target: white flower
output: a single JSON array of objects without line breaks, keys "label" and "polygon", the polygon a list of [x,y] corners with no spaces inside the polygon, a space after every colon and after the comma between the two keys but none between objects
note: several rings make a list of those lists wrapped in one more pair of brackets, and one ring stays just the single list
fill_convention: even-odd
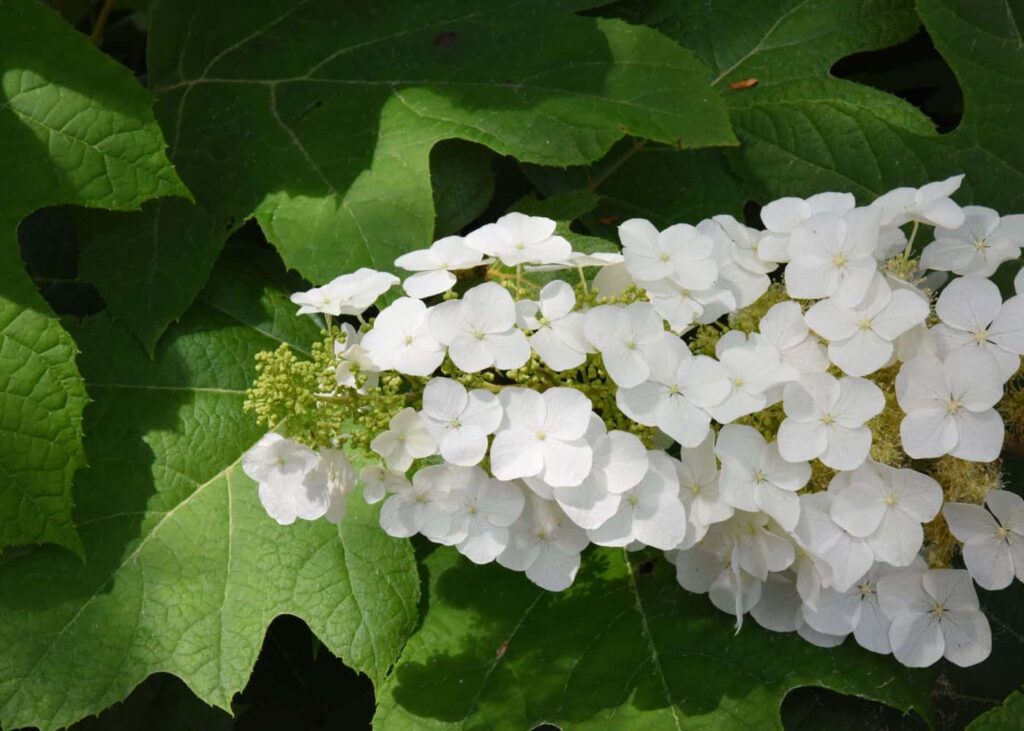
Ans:
[{"label": "white flower", "polygon": [[793,299],[818,299],[829,297],[841,305],[854,306],[864,299],[872,283],[878,276],[878,264],[874,256],[879,230],[879,210],[869,208],[858,208],[839,216],[827,213],[816,215],[799,224],[792,232],[789,246],[790,260],[786,267],[785,278],[787,292]]},{"label": "white flower", "polygon": [[436,542],[444,542],[452,530],[452,515],[459,508],[451,494],[451,487],[455,480],[453,470],[462,469],[443,464],[424,467],[415,473],[411,483],[405,483],[382,504],[379,518],[381,527],[388,535],[398,538],[407,538],[419,533]]},{"label": "white flower", "polygon": [[489,256],[498,257],[507,267],[528,263],[540,264],[562,262],[568,259],[572,251],[570,243],[561,236],[554,235],[556,223],[550,219],[513,212],[503,216],[494,223],[485,225],[465,236],[465,245]]},{"label": "white flower", "polygon": [[624,262],[620,263],[614,263],[600,269],[594,277],[592,284],[594,289],[601,297],[616,297],[635,283],[626,268]]},{"label": "white flower", "polygon": [[851,470],[857,468],[866,458],[870,450],[872,435],[865,423],[882,411],[885,405],[884,393],[874,383],[860,378],[845,377],[839,380],[827,373],[803,375],[801,381],[786,384],[784,391],[784,408],[787,418],[781,423],[777,437],[780,454],[786,461],[797,462],[818,458],[827,466],[839,470]]},{"label": "white flower", "polygon": [[363,467],[359,474],[359,479],[363,484],[363,492],[364,498],[368,504],[374,504],[380,502],[389,493],[399,492],[408,488],[409,482],[404,472],[398,472],[388,469],[384,464],[372,464]]},{"label": "white flower", "polygon": [[868,461],[855,471],[839,473],[830,483],[829,491],[833,496],[830,511],[831,518],[841,527],[855,537],[866,539],[876,559],[897,566],[909,566],[921,548],[924,536],[922,524],[930,521],[938,514],[943,502],[942,488],[930,477],[909,469],[896,469],[886,465]]},{"label": "white flower", "polygon": [[1014,280],[1014,287],[1016,295],[1024,295],[1024,267],[1016,273]]},{"label": "white flower", "polygon": [[786,530],[792,530],[798,522],[800,507],[797,491],[807,483],[811,475],[811,468],[808,462],[790,463],[781,458],[776,443],[768,444],[760,433],[751,426],[729,424],[719,430],[715,451],[722,465],[719,483],[723,499],[737,509],[750,512],[763,511],[774,519]]},{"label": "white flower", "polygon": [[413,459],[424,458],[436,453],[437,445],[419,414],[412,407],[406,407],[393,416],[389,422],[389,429],[377,435],[370,443],[371,449],[383,458],[392,471],[405,472],[411,466]]},{"label": "white flower", "polygon": [[617,511],[600,526],[587,531],[590,540],[599,545],[608,546],[626,546],[635,541],[663,550],[672,550],[684,539],[687,527],[687,519],[685,509],[679,497],[679,485],[673,459],[663,452],[652,449],[647,455],[649,466],[642,479],[623,494]]},{"label": "white flower", "polygon": [[963,544],[962,554],[967,569],[979,586],[993,591],[1008,587],[1015,577],[1024,582],[1024,500],[1019,495],[1000,489],[990,490],[986,496],[987,512],[982,506],[963,503],[947,503],[942,511],[951,533]]},{"label": "white flower", "polygon": [[906,414],[901,424],[901,438],[904,450],[912,458],[932,458],[947,454],[970,461],[991,462],[999,456],[1004,438],[1003,420],[993,407],[1003,397],[1002,375],[995,362],[984,354],[972,349],[960,349],[949,354],[944,361],[932,356],[922,356],[903,364],[897,376],[895,386],[899,405]]},{"label": "white flower", "polygon": [[440,454],[447,462],[462,466],[478,465],[486,453],[488,443],[487,436],[494,433],[502,419],[502,409],[497,396],[483,389],[468,390],[461,384],[448,378],[435,378],[428,382],[423,391],[422,402],[422,415],[425,425],[438,445]]},{"label": "white flower", "polygon": [[752,609],[759,602],[762,592],[762,581],[739,568],[735,560],[731,546],[723,543],[717,550],[706,550],[700,547],[676,552],[675,559],[677,582],[686,590],[697,593],[707,593],[713,605],[721,611],[734,615],[737,619],[736,625],[738,631],[744,614]]},{"label": "white flower", "polygon": [[791,300],[774,304],[760,320],[758,337],[750,339],[756,343],[775,347],[779,353],[781,363],[792,367],[800,374],[822,372],[828,369],[829,361],[825,349],[815,336],[811,334],[799,304]]},{"label": "white flower", "polygon": [[308,517],[300,512],[297,516],[309,520],[324,517],[333,524],[339,523],[345,516],[347,509],[347,495],[356,485],[356,476],[354,468],[344,452],[339,449],[323,448],[317,451],[320,460],[316,468],[307,474],[303,482],[303,488],[312,501],[324,506],[322,512],[314,517]]},{"label": "white flower", "polygon": [[879,197],[870,205],[882,211],[882,224],[888,226],[900,226],[910,221],[915,221],[935,226],[953,229],[957,228],[963,224],[965,217],[964,210],[949,197],[959,188],[964,176],[956,175],[945,180],[929,183],[918,189],[907,187],[897,188]]},{"label": "white flower", "polygon": [[778,266],[777,262],[764,260],[759,254],[759,245],[765,233],[744,225],[729,215],[716,215],[709,220],[718,226],[730,245],[725,247],[728,251],[730,259],[743,268],[750,272],[764,274],[774,271]]},{"label": "white flower", "polygon": [[507,546],[509,541],[509,526],[515,522],[523,511],[525,500],[522,488],[516,484],[490,478],[478,467],[452,467],[449,473],[452,481],[450,487],[451,499],[455,506],[452,515],[452,527],[446,542],[454,544],[458,551],[477,564],[485,564],[495,560]]},{"label": "white flower", "polygon": [[373,362],[380,370],[395,370],[409,375],[427,376],[439,367],[444,357],[444,349],[431,332],[428,323],[428,311],[426,305],[418,299],[402,297],[379,313],[374,322],[373,329],[363,337],[361,344],[368,352]]},{"label": "white flower", "polygon": [[[295,469],[308,464],[307,448],[289,440],[270,440],[256,452],[255,459],[249,459],[247,470],[244,457],[243,467],[249,475],[267,473],[268,479],[259,483],[258,494],[265,511],[279,524],[286,525],[293,523],[297,518],[310,521],[325,517],[332,523],[339,523],[346,511],[346,496],[355,483],[354,471],[343,451],[325,448],[313,453],[313,468],[299,473]],[[266,458],[275,455],[284,461],[266,472]]]},{"label": "white flower", "polygon": [[684,540],[679,547],[685,549],[689,548],[704,537],[709,526],[726,520],[733,515],[734,509],[720,496],[719,481],[719,472],[714,450],[715,435],[710,431],[703,442],[695,448],[680,448],[680,460],[674,462],[680,489],[679,493],[688,518],[688,526]]},{"label": "white flower", "polygon": [[988,354],[997,362],[1005,382],[1020,368],[1020,356],[1024,351],[1024,297],[1016,296],[1003,302],[997,285],[988,279],[977,276],[965,276],[952,281],[944,288],[935,305],[936,313],[942,322],[932,329],[942,355],[961,348],[975,348]]},{"label": "white flower", "polygon": [[383,294],[400,281],[395,275],[361,267],[355,272],[340,276],[325,285],[291,295],[291,301],[301,306],[297,314],[321,313],[333,316],[359,316]]},{"label": "white flower", "polygon": [[458,236],[449,236],[436,241],[427,249],[413,251],[398,257],[395,261],[396,266],[406,270],[417,272],[404,280],[403,287],[408,296],[421,299],[447,291],[456,283],[457,277],[451,271],[472,268],[484,263],[482,252],[466,246],[464,239]]},{"label": "white flower", "polygon": [[[579,485],[551,488],[551,497],[556,500],[566,514],[579,526],[584,529],[595,528],[604,523],[616,513],[622,500],[622,494],[637,485],[648,470],[648,455],[643,443],[634,435],[620,431],[605,433],[603,422],[593,414],[586,438],[593,451],[592,468],[587,476]],[[531,486],[536,493],[535,480],[530,478]]]},{"label": "white flower", "polygon": [[790,258],[790,235],[796,226],[815,215],[823,213],[842,215],[853,209],[856,205],[854,197],[848,193],[834,193],[829,192],[815,195],[805,200],[792,197],[781,198],[765,205],[762,209],[760,215],[766,231],[758,243],[757,254],[763,260],[773,262],[788,262]]},{"label": "white flower", "polygon": [[658,281],[642,283],[653,307],[675,332],[683,332],[695,322],[700,323],[712,322],[728,312],[734,312],[737,308],[736,297],[730,289],[715,286],[704,290],[691,290],[670,279],[663,279]]},{"label": "white flower", "polygon": [[[379,384],[379,372],[372,360],[368,351],[360,343],[363,335],[347,323],[341,323],[340,330],[345,338],[336,340],[334,345],[335,355],[338,362],[335,373],[337,384],[342,387],[356,389],[359,393],[365,394]],[[366,375],[363,384],[359,385],[357,375]]]},{"label": "white flower", "polygon": [[769,515],[759,512],[738,511],[728,520],[711,526],[700,546],[721,553],[730,553],[733,566],[764,582],[769,573],[782,571],[790,567],[795,559],[795,552],[791,543],[767,528]]},{"label": "white flower", "polygon": [[706,356],[693,356],[683,341],[670,335],[664,336],[649,346],[650,379],[631,388],[620,388],[616,394],[616,402],[622,412],[638,423],[659,428],[685,447],[695,447],[703,441],[710,428],[710,417],[704,409],[719,404],[732,390],[721,364]]},{"label": "white flower", "polygon": [[568,487],[579,485],[591,470],[593,453],[584,436],[590,423],[591,401],[578,390],[558,387],[549,389],[542,394],[524,388],[504,388],[498,397],[505,411],[502,424],[492,443],[490,455],[492,474],[502,480],[536,476],[552,487]]},{"label": "white flower", "polygon": [[991,653],[991,631],[987,620],[980,610],[979,603],[968,573],[962,570],[945,569],[919,570],[909,569],[888,574],[880,579],[877,586],[879,603],[883,611],[891,620],[889,639],[896,660],[910,667],[926,667],[943,657],[961,667],[973,665],[985,659]]},{"label": "white flower", "polygon": [[934,234],[935,240],[924,248],[921,258],[921,268],[943,271],[951,271],[960,275],[975,275],[988,278],[993,275],[1001,263],[1017,259],[1021,253],[1021,247],[1024,242],[1024,215],[1014,215],[1000,217],[995,210],[979,206],[967,206],[963,208],[965,218],[963,224],[955,228],[936,227]]},{"label": "white flower", "polygon": [[431,330],[438,340],[448,348],[448,355],[456,366],[465,372],[476,372],[492,367],[504,370],[518,368],[529,360],[530,348],[525,336],[515,325],[515,305],[508,291],[497,283],[487,282],[468,290],[462,299],[442,302],[431,310],[429,320]]},{"label": "white flower", "polygon": [[318,466],[319,456],[310,448],[273,432],[268,432],[243,455],[242,467],[245,474],[255,481],[261,483],[278,483],[299,484],[309,472]]},{"label": "white flower", "polygon": [[821,301],[812,306],[804,316],[810,328],[829,341],[828,354],[833,363],[850,376],[865,376],[886,365],[894,351],[893,340],[925,320],[929,312],[928,302],[922,297],[906,289],[893,290],[880,276],[870,288],[864,301],[856,307],[848,308],[830,299]]},{"label": "white flower", "polygon": [[589,342],[601,353],[603,362],[609,377],[620,387],[627,388],[638,385],[649,377],[650,369],[646,351],[649,346],[666,334],[661,319],[649,303],[636,302],[628,305],[603,305],[590,310],[586,313],[584,321],[584,332]]},{"label": "white flower", "polygon": [[730,393],[723,400],[707,409],[712,417],[720,423],[726,424],[740,417],[760,411],[768,404],[767,392],[775,386],[798,378],[798,373],[790,366],[783,364],[778,349],[768,345],[747,344],[740,331],[732,331],[721,338],[716,345],[716,354],[725,374]]},{"label": "white flower", "polygon": [[556,371],[563,371],[578,367],[585,361],[587,353],[593,351],[583,332],[583,314],[575,311],[576,299],[572,287],[564,281],[556,280],[544,286],[539,295],[539,301],[522,301],[515,303],[519,324],[533,333],[528,338],[530,346],[549,367]]},{"label": "white flower", "polygon": [[831,571],[830,585],[840,591],[846,591],[865,575],[874,563],[874,554],[866,539],[854,537],[837,525],[829,513],[834,495],[826,492],[800,495],[800,518],[794,532],[801,545],[807,547],[811,554],[825,561]]},{"label": "white flower", "polygon": [[635,280],[649,282],[670,278],[681,286],[693,290],[707,289],[714,284],[718,271],[713,256],[714,245],[712,240],[702,234],[694,227],[687,224],[676,224],[659,233],[649,221],[641,219],[630,219],[620,225],[618,231],[623,247],[626,268]]},{"label": "white flower", "polygon": [[[852,632],[858,644],[874,653],[887,654],[891,652],[889,637],[890,619],[883,613],[878,600],[877,585],[880,578],[898,569],[883,563],[876,563],[868,573],[853,586],[843,592],[830,588],[823,588],[817,607],[804,606],[802,610],[804,619],[816,630],[830,635],[845,635]],[[913,568],[922,572],[926,566],[918,556]]]},{"label": "white flower", "polygon": [[572,584],[580,565],[580,553],[589,544],[585,532],[573,523],[554,502],[542,499],[532,494],[527,494],[525,507],[517,521],[511,527],[508,547],[496,558],[499,564],[512,570],[525,571],[527,578],[548,591],[562,591]]},{"label": "white flower", "polygon": [[[748,306],[761,297],[771,284],[767,273],[778,267],[776,263],[763,261],[757,254],[757,245],[762,233],[744,225],[727,215],[720,215],[699,223],[696,229],[714,242],[714,258],[719,272],[711,291],[720,290],[729,294],[732,305],[729,311]],[[711,318],[706,313],[701,322],[711,322]]]}]

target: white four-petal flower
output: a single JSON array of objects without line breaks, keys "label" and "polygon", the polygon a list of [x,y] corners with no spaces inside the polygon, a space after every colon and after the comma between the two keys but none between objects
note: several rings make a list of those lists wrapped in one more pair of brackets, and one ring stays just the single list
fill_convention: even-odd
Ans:
[{"label": "white four-petal flower", "polygon": [[1001,263],[1018,259],[1024,244],[1024,215],[1019,214],[1000,217],[995,210],[979,206],[967,206],[963,208],[965,219],[960,227],[952,228],[936,227],[933,241],[924,248],[921,258],[921,268],[942,271],[950,271],[960,275],[975,275],[988,278],[995,273]]},{"label": "white four-petal flower", "polygon": [[451,272],[475,267],[483,263],[483,254],[479,251],[466,246],[464,239],[458,236],[450,236],[438,240],[427,249],[413,251],[398,257],[395,261],[396,266],[415,273],[404,280],[403,287],[408,296],[421,299],[447,291],[456,283],[457,277]]},{"label": "white four-petal flower", "polygon": [[837,378],[827,373],[805,374],[800,381],[786,384],[784,391],[784,409],[787,417],[780,426],[777,439],[780,453],[786,461],[797,462],[818,458],[828,467],[839,470],[854,470],[868,457],[873,436],[865,423],[881,412],[885,405],[885,397],[880,388],[870,381],[852,377]]},{"label": "white four-petal flower", "polygon": [[528,338],[530,346],[545,363],[555,371],[563,371],[578,367],[584,362],[587,353],[593,350],[585,337],[583,327],[584,317],[582,313],[574,311],[576,300],[572,287],[564,281],[554,280],[543,287],[540,292],[538,301],[527,300],[516,302],[516,308],[519,324],[531,333]]},{"label": "white four-petal flower", "polygon": [[516,327],[515,306],[511,296],[505,288],[493,282],[486,282],[467,291],[462,299],[442,302],[431,310],[429,320],[431,331],[440,342],[447,346],[449,357],[456,366],[465,372],[476,372],[492,367],[504,370],[518,368],[529,359],[530,349],[524,333]]},{"label": "white four-petal flower", "polygon": [[1024,582],[1024,500],[1019,495],[1000,489],[988,491],[985,501],[989,510],[978,505],[952,502],[945,504],[943,514],[951,532],[963,544],[962,555],[967,569],[978,585],[988,590],[998,590],[1008,587],[1015,577]]},{"label": "white four-petal flower", "polygon": [[933,458],[947,454],[970,461],[990,462],[998,458],[1004,440],[1004,425],[1001,417],[993,407],[1003,395],[1001,371],[993,359],[974,349],[959,349],[949,354],[944,361],[934,356],[921,356],[902,365],[895,382],[898,403],[906,415],[901,423],[900,433],[904,450],[912,458]]},{"label": "white four-petal flower", "polygon": [[496,430],[502,419],[502,409],[496,395],[483,389],[468,390],[461,384],[448,378],[435,378],[428,382],[423,392],[422,403],[422,415],[424,422],[437,444],[441,455],[447,462],[462,466],[476,465],[483,459],[487,449],[487,437]]},{"label": "white four-petal flower", "polygon": [[940,353],[945,354],[961,348],[976,348],[990,355],[998,364],[1004,380],[1008,380],[1020,367],[1020,357],[1024,352],[1024,296],[1014,296],[1003,303],[998,286],[991,280],[976,276],[965,276],[952,281],[942,290],[934,309],[942,322],[930,330],[936,338]]},{"label": "white four-petal flower", "polygon": [[402,297],[377,314],[373,327],[361,340],[362,347],[366,349],[373,363],[381,370],[395,370],[409,375],[427,376],[439,367],[444,357],[444,349],[432,333],[428,324],[428,310],[425,304],[417,299]]},{"label": "white four-petal flower", "polygon": [[503,216],[494,223],[485,225],[467,235],[464,240],[466,246],[487,255],[497,257],[506,266],[516,266],[528,263],[539,264],[556,263],[566,261],[572,253],[571,245],[566,239],[555,234],[556,222],[550,219],[513,212]]}]

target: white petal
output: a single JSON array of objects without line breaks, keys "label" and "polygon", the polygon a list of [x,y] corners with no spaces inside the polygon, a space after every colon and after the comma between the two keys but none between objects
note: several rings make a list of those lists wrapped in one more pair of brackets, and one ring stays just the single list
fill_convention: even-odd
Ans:
[{"label": "white petal", "polygon": [[965,566],[976,583],[984,589],[998,590],[1006,588],[1014,580],[1014,564],[1011,550],[1006,541],[993,535],[971,539],[963,546],[962,553]]},{"label": "white petal", "polygon": [[1002,299],[997,285],[985,278],[974,276],[956,278],[944,288],[935,305],[935,312],[944,323],[961,330],[972,332],[987,328],[997,315],[1002,304]]},{"label": "white petal", "polygon": [[991,462],[998,459],[1002,449],[1005,433],[1002,417],[993,408],[977,413],[972,413],[962,409],[955,417],[958,440],[955,447],[948,452],[953,456],[965,460],[981,462]]},{"label": "white petal", "polygon": [[945,643],[944,658],[961,667],[972,666],[985,660],[991,652],[992,642],[990,626],[985,616],[980,612],[964,612],[952,611],[944,614],[940,623]]},{"label": "white petal", "polygon": [[546,417],[542,427],[544,434],[562,440],[572,440],[582,437],[587,430],[590,420],[592,403],[581,391],[570,388],[557,387],[549,389],[543,393]]},{"label": "white petal", "polygon": [[854,631],[854,638],[860,646],[873,652],[884,654],[889,654],[892,650],[889,640],[890,620],[882,611],[877,600],[865,599],[862,603],[859,621]]},{"label": "white petal", "polygon": [[463,426],[449,430],[441,440],[440,445],[440,454],[446,461],[459,466],[471,466],[479,464],[486,453],[488,443],[486,435],[478,428],[471,426]]},{"label": "white petal", "polygon": [[424,415],[441,422],[450,422],[461,416],[469,401],[465,387],[456,381],[446,378],[434,378],[429,381],[423,390],[422,404]]},{"label": "white petal", "polygon": [[999,527],[999,525],[989,512],[980,506],[966,503],[948,502],[942,509],[943,515],[950,531],[955,538],[965,543],[974,539],[994,536]]},{"label": "white petal", "polygon": [[544,468],[540,476],[545,482],[554,487],[573,486],[580,484],[589,473],[592,465],[592,449],[584,439],[568,442],[552,439],[547,439],[540,443],[544,456]]},{"label": "white petal", "polygon": [[945,409],[930,408],[911,412],[902,420],[900,429],[902,445],[909,456],[916,459],[938,457],[951,452],[956,446],[959,439],[956,422]]},{"label": "white petal", "polygon": [[842,341],[835,341],[829,344],[828,349],[829,358],[849,376],[864,376],[872,373],[885,365],[892,355],[894,346],[890,341],[886,340],[871,330],[860,330],[851,337]]},{"label": "white petal", "polygon": [[494,365],[502,370],[519,368],[529,360],[530,354],[529,344],[524,333],[517,329],[513,329],[506,332],[487,335],[486,341],[494,360]]},{"label": "white petal", "polygon": [[889,638],[895,658],[901,663],[909,667],[926,667],[935,663],[943,656],[945,645],[942,632],[937,621],[929,614],[901,614],[893,618],[889,631]]},{"label": "white petal", "polygon": [[490,453],[491,470],[494,476],[502,480],[509,480],[521,477],[528,477],[539,475],[544,468],[544,452],[535,432],[521,429],[506,429],[497,433],[492,443]]},{"label": "white petal", "polygon": [[924,535],[922,525],[902,511],[890,509],[885,514],[878,529],[868,539],[868,543],[877,559],[898,567],[910,566],[921,549]]},{"label": "white petal", "polygon": [[423,299],[450,290],[457,280],[456,276],[447,270],[422,271],[412,275],[404,280],[403,288],[408,296]]},{"label": "white petal", "polygon": [[579,553],[570,555],[562,552],[552,547],[543,547],[536,560],[526,571],[526,576],[534,583],[546,590],[556,592],[566,589],[572,584],[580,566],[580,557]]}]

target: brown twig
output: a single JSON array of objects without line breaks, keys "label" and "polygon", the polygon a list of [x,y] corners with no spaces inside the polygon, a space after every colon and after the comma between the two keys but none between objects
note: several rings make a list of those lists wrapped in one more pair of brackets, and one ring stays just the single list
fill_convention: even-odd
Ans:
[{"label": "brown twig", "polygon": [[113,8],[113,0],[104,0],[90,35],[90,40],[92,44],[98,47],[102,44],[104,31],[111,12]]}]

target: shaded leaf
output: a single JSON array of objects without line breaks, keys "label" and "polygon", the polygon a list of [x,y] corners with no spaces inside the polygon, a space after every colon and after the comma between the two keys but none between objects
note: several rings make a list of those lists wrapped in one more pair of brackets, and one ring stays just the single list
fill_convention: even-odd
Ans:
[{"label": "shaded leaf", "polygon": [[853,645],[831,650],[816,649],[797,636],[766,632],[748,622],[737,637],[732,619],[716,610],[704,597],[689,594],[676,585],[673,566],[660,558],[638,569],[648,556],[608,550],[590,552],[574,586],[562,594],[542,591],[520,575],[495,567],[474,567],[450,549],[437,549],[424,561],[430,588],[427,613],[385,685],[378,692],[377,729],[524,729],[545,722],[568,728],[662,729],[780,728],[779,707],[787,691],[805,685],[817,685],[929,713],[928,675],[902,669],[891,659],[868,653]]},{"label": "shaded leaf", "polygon": [[74,332],[83,349],[80,365],[95,401],[86,409],[86,444],[90,467],[76,479],[76,519],[85,548],[85,565],[69,554],[45,547],[11,557],[0,566],[0,640],[5,660],[0,681],[0,722],[6,727],[37,725],[46,730],[66,725],[123,698],[148,675],[160,671],[178,674],[202,700],[228,710],[233,695],[244,687],[270,620],[286,612],[304,618],[331,651],[376,681],[382,680],[417,618],[418,576],[410,547],[381,533],[374,511],[355,497],[341,529],[323,521],[281,527],[266,515],[239,464],[241,455],[263,432],[242,409],[245,389],[252,379],[254,353],[286,342],[303,351],[316,332],[309,319],[296,317],[285,296],[236,260],[226,262],[198,304],[162,341],[155,360],[149,360],[125,329],[104,315],[91,318]]},{"label": "shaded leaf", "polygon": [[1015,690],[1002,705],[981,715],[969,724],[968,731],[1017,731],[1024,726],[1024,694]]},{"label": "shaded leaf", "polygon": [[0,154],[6,173],[0,177],[0,545],[52,542],[80,551],[82,547],[71,523],[71,478],[83,462],[81,420],[87,394],[74,362],[76,348],[30,280],[20,259],[16,228],[21,219],[37,208],[63,203],[130,210],[151,197],[187,193],[164,154],[164,140],[151,112],[151,99],[126,70],[100,53],[57,15],[36,0],[2,0],[0,9]]},{"label": "shaded leaf", "polygon": [[151,356],[160,337],[169,325],[184,314],[206,282],[223,242],[223,232],[214,230],[214,225],[209,216],[188,201],[180,198],[166,198],[144,204],[142,211],[129,213],[94,211],[82,211],[75,217],[83,248],[80,263],[80,277],[96,286],[113,316],[123,321]]},{"label": "shaded leaf", "polygon": [[431,181],[436,219],[434,234],[435,239],[456,233],[477,218],[486,208],[494,193],[493,155],[486,147],[456,139],[439,142],[432,150],[430,159]]},{"label": "shaded leaf", "polygon": [[442,139],[462,138],[528,162],[563,166],[596,160],[626,133],[690,148],[735,142],[717,94],[705,84],[706,71],[690,54],[654,31],[612,20],[574,16],[562,3],[508,0],[472,6],[453,0],[425,3],[403,0],[369,4],[339,4],[328,0],[218,3],[191,1],[158,5],[153,18],[149,57],[153,84],[160,96],[158,115],[171,134],[174,161],[201,203],[217,219],[256,217],[289,266],[318,282],[365,264],[387,269],[399,253],[429,244],[434,228],[429,165],[430,149]]}]

